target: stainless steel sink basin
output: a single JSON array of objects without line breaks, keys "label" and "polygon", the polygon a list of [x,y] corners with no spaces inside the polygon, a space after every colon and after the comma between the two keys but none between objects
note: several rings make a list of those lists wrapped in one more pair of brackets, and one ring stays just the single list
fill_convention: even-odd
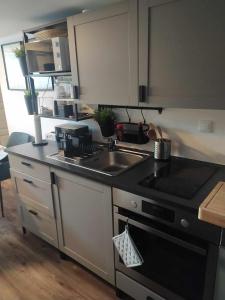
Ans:
[{"label": "stainless steel sink basin", "polygon": [[114,151],[110,152],[104,147],[102,150],[92,156],[81,159],[77,158],[70,158],[64,157],[62,153],[58,153],[48,156],[48,158],[54,159],[65,163],[73,165],[100,173],[112,176],[118,175],[136,165],[145,159],[150,155],[139,152],[129,150],[121,149],[120,148]]},{"label": "stainless steel sink basin", "polygon": [[105,151],[95,156],[90,159],[82,161],[82,165],[87,167],[91,169],[97,170],[102,172],[111,174],[112,175],[116,175],[131,167],[135,165],[144,159],[145,155],[144,157],[142,154],[120,150],[116,150],[111,152]]}]

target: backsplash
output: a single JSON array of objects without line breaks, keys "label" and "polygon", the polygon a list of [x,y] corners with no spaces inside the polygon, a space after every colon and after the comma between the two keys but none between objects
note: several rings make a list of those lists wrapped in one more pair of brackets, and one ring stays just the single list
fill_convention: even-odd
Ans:
[{"label": "backsplash", "polygon": [[[225,164],[225,110],[205,110],[183,109],[165,109],[161,115],[154,111],[147,110],[143,111],[147,123],[151,122],[162,127],[164,135],[172,140],[172,153],[173,155],[213,162],[223,164]],[[199,121],[204,121],[207,120],[212,121],[212,132],[210,133],[199,132],[198,128],[199,124]],[[140,110],[128,110],[132,122],[143,122]],[[127,120],[127,115],[125,110],[118,110],[115,111],[118,115],[119,119]],[[153,143],[151,142],[142,147],[147,148],[153,149]]]}]

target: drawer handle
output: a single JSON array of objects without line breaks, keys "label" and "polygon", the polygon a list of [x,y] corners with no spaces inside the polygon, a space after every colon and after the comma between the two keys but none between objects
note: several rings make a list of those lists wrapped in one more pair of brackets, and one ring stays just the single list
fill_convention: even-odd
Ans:
[{"label": "drawer handle", "polygon": [[23,179],[24,182],[31,184],[33,184],[33,182],[32,181],[27,179]]},{"label": "drawer handle", "polygon": [[21,164],[26,166],[31,167],[31,164],[23,161],[22,160]]},{"label": "drawer handle", "polygon": [[28,210],[29,213],[34,215],[37,216],[38,214],[38,213],[32,210]]}]

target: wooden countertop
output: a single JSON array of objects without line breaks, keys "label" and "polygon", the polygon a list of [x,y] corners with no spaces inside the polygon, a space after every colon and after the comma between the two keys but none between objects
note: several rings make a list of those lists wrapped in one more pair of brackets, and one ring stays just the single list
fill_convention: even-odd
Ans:
[{"label": "wooden countertop", "polygon": [[202,203],[199,208],[199,212],[198,215],[199,219],[218,226],[225,228],[225,182],[218,182],[218,183],[215,187],[210,193],[207,197]]}]

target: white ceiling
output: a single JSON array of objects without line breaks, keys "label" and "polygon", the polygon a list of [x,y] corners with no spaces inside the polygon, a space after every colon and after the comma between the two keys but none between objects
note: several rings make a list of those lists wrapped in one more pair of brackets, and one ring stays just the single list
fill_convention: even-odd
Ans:
[{"label": "white ceiling", "polygon": [[50,21],[74,14],[81,11],[83,9],[92,9],[97,8],[101,6],[121,1],[119,0],[0,0],[0,38],[5,37],[11,35],[15,35],[21,31],[27,29],[40,25],[47,23]]}]

